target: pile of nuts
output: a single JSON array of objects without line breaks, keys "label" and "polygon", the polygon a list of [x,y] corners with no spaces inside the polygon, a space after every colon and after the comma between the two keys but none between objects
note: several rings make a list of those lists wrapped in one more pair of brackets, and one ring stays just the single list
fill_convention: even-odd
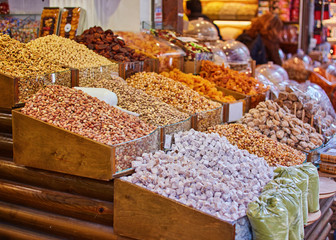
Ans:
[{"label": "pile of nuts", "polygon": [[122,143],[142,137],[154,131],[156,128],[133,116],[127,114],[113,107],[106,103],[88,95],[79,90],[56,85],[46,87],[30,98],[21,112],[27,115],[40,120],[91,139],[108,145],[112,145]]},{"label": "pile of nuts", "polygon": [[239,120],[239,122],[251,128],[260,132],[274,140],[279,141],[288,145],[296,148],[300,150],[309,151],[315,149],[323,144],[324,139],[322,135],[316,132],[315,128],[311,127],[308,123],[305,123],[289,112],[289,111],[282,108],[275,102],[268,100],[268,101],[259,103],[256,108],[252,109]]},{"label": "pile of nuts", "polygon": [[84,45],[76,42],[72,40],[54,35],[50,35],[45,37],[41,37],[32,41],[27,44],[27,47],[32,51],[37,52],[42,56],[48,59],[65,67],[77,68],[78,69],[97,67],[102,66],[114,64],[116,69],[119,67],[106,58],[96,53],[89,49]]},{"label": "pile of nuts", "polygon": [[112,30],[108,30],[104,31],[101,27],[93,27],[86,30],[80,35],[75,38],[76,42],[86,45],[90,49],[99,54],[109,59],[114,60],[120,62],[126,62],[143,61],[148,57],[134,51],[136,50],[127,47],[124,41],[116,35],[114,34]]},{"label": "pile of nuts", "polygon": [[142,73],[137,73],[126,80],[128,84],[135,88],[140,89],[144,91],[148,94],[156,97],[162,101],[173,106],[179,110],[192,114],[199,112],[207,111],[221,107],[221,104],[207,99],[207,98],[200,96],[199,94],[188,87],[181,83],[153,72],[149,73],[144,72]]},{"label": "pile of nuts", "polygon": [[217,86],[229,89],[243,94],[250,95],[254,95],[265,92],[269,89],[263,84],[263,83],[256,79],[247,75],[247,74],[243,73],[227,68],[223,65],[216,65],[215,63],[208,61],[202,61],[200,76],[216,84]]},{"label": "pile of nuts", "polygon": [[92,84],[80,85],[83,87],[88,87],[105,88],[113,92],[117,95],[118,99],[118,106],[124,109],[140,114],[139,118],[148,123],[153,125],[160,126],[168,125],[186,120],[190,116],[187,114],[179,111],[167,104],[152,96],[147,94],[140,90],[132,87],[127,84],[121,77],[113,76],[108,79],[102,79],[99,81],[92,82]]},{"label": "pile of nuts", "polygon": [[331,136],[336,133],[336,123],[334,119],[335,113],[331,105],[330,106],[330,110],[326,108],[327,104],[317,100],[313,98],[313,97],[298,90],[294,91],[288,88],[286,91],[280,92],[277,100],[275,101],[282,107],[287,107],[293,115],[307,123],[313,124],[316,130],[322,132],[323,136],[327,137]]},{"label": "pile of nuts", "polygon": [[210,133],[217,133],[221,136],[225,136],[231,143],[238,146],[238,148],[247,150],[249,153],[254,154],[260,157],[264,157],[267,162],[270,166],[275,166],[279,165],[286,166],[298,165],[303,163],[306,158],[305,154],[283,143],[274,140],[264,135],[259,132],[252,129],[246,127],[240,124],[228,124],[224,125],[218,125],[207,130]]},{"label": "pile of nuts", "polygon": [[230,143],[225,137],[221,137],[217,134],[208,134],[191,130],[187,132],[181,132],[174,135],[175,141],[171,151],[166,153],[159,151],[153,154],[144,154],[131,164],[136,169],[133,175],[121,178],[123,179],[191,207],[226,221],[234,221],[244,216],[248,203],[257,199],[262,189],[273,177],[273,172],[272,168],[268,166],[265,160],[238,148]]},{"label": "pile of nuts", "polygon": [[221,102],[234,102],[237,100],[232,96],[231,95],[225,96],[225,94],[221,91],[217,90],[216,86],[214,83],[207,80],[199,76],[196,76],[190,73],[188,74],[184,73],[177,69],[172,70],[174,71],[166,72],[162,72],[161,75],[173,79],[182,83],[186,85],[196,91],[202,95]]},{"label": "pile of nuts", "polygon": [[16,40],[11,38],[7,35],[0,33],[0,73],[5,74],[12,77],[18,77],[39,76],[44,75],[50,73],[63,71],[66,70],[62,66],[58,64],[46,57],[42,55],[38,52],[32,51],[25,46],[27,45]]}]

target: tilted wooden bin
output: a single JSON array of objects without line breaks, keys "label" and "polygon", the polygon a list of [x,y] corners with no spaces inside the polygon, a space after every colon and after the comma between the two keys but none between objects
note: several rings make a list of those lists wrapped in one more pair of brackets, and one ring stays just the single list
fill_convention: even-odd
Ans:
[{"label": "tilted wooden bin", "polygon": [[166,239],[173,240],[230,240],[235,239],[235,225],[221,220],[217,218],[201,212],[192,208],[133,184],[119,179],[114,179],[114,186],[115,191],[114,196],[114,231],[119,235],[142,240]]},{"label": "tilted wooden bin", "polygon": [[[132,141],[112,146],[105,145],[90,139],[60,128],[50,124],[33,118],[22,113],[18,110],[13,110],[13,127],[14,163],[20,165],[69,174],[101,180],[110,180],[116,172],[128,169],[132,160],[137,156],[141,156],[145,152],[159,151],[160,143],[159,129],[146,136]],[[119,161],[129,163],[123,166]]]}]

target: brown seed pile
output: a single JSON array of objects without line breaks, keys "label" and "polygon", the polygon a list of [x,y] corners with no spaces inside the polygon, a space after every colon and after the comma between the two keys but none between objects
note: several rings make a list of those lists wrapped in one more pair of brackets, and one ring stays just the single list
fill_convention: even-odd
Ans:
[{"label": "brown seed pile", "polygon": [[141,90],[135,88],[130,86],[121,78],[113,75],[110,79],[102,79],[99,81],[92,82],[91,84],[81,85],[83,87],[91,87],[104,88],[108,89],[116,94],[118,98],[118,106],[124,109],[140,114],[139,118],[148,123],[153,125],[160,126],[168,125],[182,121],[187,119],[189,116],[188,114],[181,112],[169,105],[161,101],[157,98],[147,94]]},{"label": "brown seed pile", "polygon": [[0,73],[8,75],[12,77],[19,77],[36,76],[56,72],[64,71],[65,69],[58,64],[54,62],[37,52],[33,51],[27,48],[25,44],[11,38],[7,35],[0,33]]},{"label": "brown seed pile", "polygon": [[[27,46],[30,50],[37,52],[42,56],[65,67],[77,68],[78,69],[97,67],[102,66],[114,64],[110,60],[96,53],[89,49],[84,45],[76,42],[72,40],[54,35],[49,35],[47,36],[38,38],[28,43]],[[115,64],[117,72],[117,65]]]},{"label": "brown seed pile", "polygon": [[138,118],[127,114],[111,106],[106,103],[88,95],[79,90],[69,88],[56,85],[54,86],[49,86],[41,90],[31,98],[27,102],[25,106],[21,111],[25,114],[38,119],[94,140],[108,145],[112,145],[129,141],[145,136],[155,130],[155,127],[144,122]]},{"label": "brown seed pile", "polygon": [[207,99],[199,94],[195,91],[181,83],[153,72],[149,73],[144,72],[142,73],[137,73],[126,80],[128,84],[147,93],[160,99],[160,100],[173,106],[179,110],[192,114],[209,110],[221,107],[221,104]]},{"label": "brown seed pile", "polygon": [[254,154],[265,159],[270,166],[274,166],[278,165],[289,166],[296,165],[300,164],[304,162],[306,158],[305,154],[283,143],[274,140],[266,136],[255,130],[246,127],[241,124],[228,124],[224,125],[218,125],[214,127],[209,128],[208,131],[210,133],[217,133],[221,136],[225,136],[229,140],[231,144],[236,145],[238,148],[247,150],[249,153]]},{"label": "brown seed pile", "polygon": [[250,110],[239,122],[255,130],[256,130],[273,139],[289,145],[289,146],[294,147],[301,150],[309,151],[321,146],[323,143],[324,139],[322,135],[316,132],[315,128],[312,127],[308,124],[303,122],[295,116],[289,112],[279,106],[276,102],[268,100],[268,101],[259,103],[256,108]]},{"label": "brown seed pile", "polygon": [[105,31],[100,27],[92,27],[86,30],[80,35],[75,38],[76,42],[86,45],[90,49],[99,54],[109,59],[114,60],[120,62],[126,62],[143,61],[149,57],[136,52],[134,49],[127,47],[124,41],[116,35],[110,29]]},{"label": "brown seed pile", "polygon": [[282,107],[287,107],[293,115],[294,114],[298,118],[309,124],[313,123],[313,125],[318,132],[321,128],[321,133],[326,137],[331,136],[336,133],[336,128],[335,113],[330,103],[330,109],[327,108],[327,104],[321,101],[319,101],[313,97],[298,90],[294,91],[290,89],[286,89],[286,91],[280,92],[277,100],[275,101]]}]

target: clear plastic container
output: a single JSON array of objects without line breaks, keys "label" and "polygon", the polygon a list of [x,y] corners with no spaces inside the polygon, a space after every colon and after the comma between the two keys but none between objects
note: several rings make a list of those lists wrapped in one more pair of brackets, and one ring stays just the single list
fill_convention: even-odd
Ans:
[{"label": "clear plastic container", "polygon": [[225,55],[226,55],[227,61],[231,69],[238,71],[242,71],[247,69],[251,66],[249,66],[249,62],[251,59],[249,51],[247,47],[242,43],[238,41],[232,40],[228,40],[223,43],[220,46]]},{"label": "clear plastic container", "polygon": [[207,41],[203,43],[211,50],[214,55],[213,62],[219,65],[225,64],[223,65],[226,67],[228,67],[228,61],[225,53],[224,52],[221,48],[222,44],[223,46],[224,41],[218,40],[214,41]]},{"label": "clear plastic container", "polygon": [[283,62],[283,68],[287,71],[289,78],[289,79],[294,80],[299,82],[303,82],[307,80],[308,80],[310,73],[311,70],[313,70],[311,66],[306,62],[304,60],[297,56],[295,56]]},{"label": "clear plastic container", "polygon": [[114,166],[114,173],[119,173],[122,171],[127,170],[131,167],[131,163],[138,157],[142,156],[143,153],[147,153],[154,152],[160,150],[160,129],[158,128],[148,135],[127,142],[114,145],[112,147],[114,162],[113,160]]},{"label": "clear plastic container", "polygon": [[216,28],[211,22],[207,21],[202,18],[200,18],[196,20],[189,21],[188,28],[185,32],[184,30],[184,36],[186,36],[194,38],[200,41],[206,41],[217,40],[219,39],[218,34],[218,32]]},{"label": "clear plastic container", "polygon": [[206,131],[209,127],[217,125],[222,123],[223,121],[223,105],[219,107],[214,109],[212,109],[207,111],[199,112],[192,116],[192,126],[195,130],[200,131]]},{"label": "clear plastic container", "polygon": [[259,74],[264,76],[265,77],[274,84],[276,84],[276,85],[284,81],[289,79],[288,75],[285,69],[278,65],[274,64],[272,63],[274,62],[268,62],[267,64],[259,65],[256,69],[256,74],[259,75]]},{"label": "clear plastic container", "polygon": [[143,32],[139,33],[125,32],[117,32],[116,34],[120,35],[124,40],[129,47],[139,50],[147,54],[152,57],[155,57],[159,59],[159,72],[171,70],[175,68],[181,70],[183,69],[184,57],[186,55],[184,51],[175,45],[169,42],[149,34]]},{"label": "clear plastic container", "polygon": [[114,63],[113,64],[104,66],[96,67],[79,69],[79,73],[78,84],[79,87],[91,87],[95,85],[93,84],[101,79],[106,79],[110,78],[111,75],[118,75],[118,64]]}]

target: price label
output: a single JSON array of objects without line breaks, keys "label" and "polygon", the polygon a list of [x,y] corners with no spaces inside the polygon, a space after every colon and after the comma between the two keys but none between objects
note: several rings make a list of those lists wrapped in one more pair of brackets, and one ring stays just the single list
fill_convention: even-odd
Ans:
[{"label": "price label", "polygon": [[64,28],[65,32],[70,32],[71,28],[71,24],[69,23],[67,24],[66,24]]},{"label": "price label", "polygon": [[241,101],[236,103],[231,103],[229,106],[229,117],[228,122],[231,122],[239,120],[243,115],[243,102]]},{"label": "price label", "polygon": [[190,37],[177,37],[177,39],[183,42],[199,42],[195,39]]},{"label": "price label", "polygon": [[170,149],[172,144],[172,135],[167,135],[166,134],[165,139],[164,149]]}]

